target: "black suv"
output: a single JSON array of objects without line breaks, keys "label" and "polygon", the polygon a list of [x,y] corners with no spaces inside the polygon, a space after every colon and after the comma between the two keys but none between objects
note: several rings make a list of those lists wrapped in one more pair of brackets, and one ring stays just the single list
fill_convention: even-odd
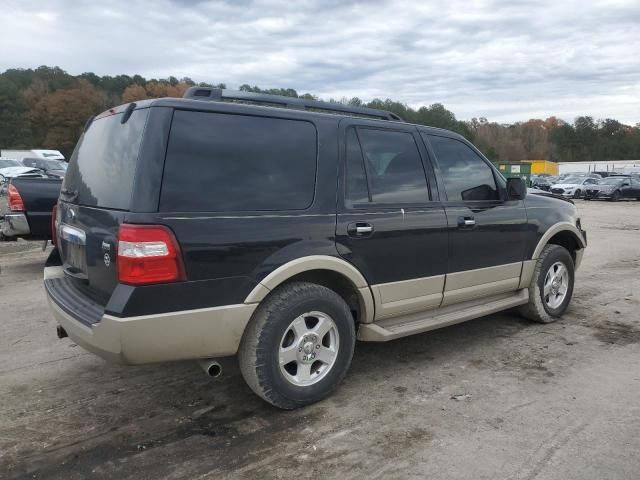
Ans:
[{"label": "black suv", "polygon": [[563,314],[571,299],[575,273],[587,242],[573,203],[542,191],[528,196],[522,179],[505,180],[486,158],[460,135],[444,130],[409,124],[389,112],[266,95],[194,87],[181,99],[146,100],[111,109],[89,122],[73,153],[61,191],[55,222],[55,248],[46,264],[44,284],[60,334],[107,359],[132,364],[199,358],[212,375],[220,372],[215,358],[237,354],[244,379],[258,395],[278,407],[290,409],[314,402],[328,395],[348,372],[356,341],[386,341],[472,319],[517,306],[531,319],[549,323]]}]

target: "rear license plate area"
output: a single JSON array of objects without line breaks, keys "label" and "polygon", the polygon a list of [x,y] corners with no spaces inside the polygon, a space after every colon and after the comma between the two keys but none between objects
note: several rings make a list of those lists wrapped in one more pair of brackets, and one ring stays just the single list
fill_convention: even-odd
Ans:
[{"label": "rear license plate area", "polygon": [[86,254],[85,250],[86,244],[86,236],[84,231],[68,225],[62,225],[60,235],[62,242],[64,261],[65,265],[70,273],[86,273]]}]

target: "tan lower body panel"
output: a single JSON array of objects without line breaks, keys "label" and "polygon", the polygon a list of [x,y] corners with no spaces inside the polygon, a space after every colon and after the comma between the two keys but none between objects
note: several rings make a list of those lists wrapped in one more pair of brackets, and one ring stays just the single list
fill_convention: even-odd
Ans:
[{"label": "tan lower body panel", "polygon": [[522,267],[522,262],[515,263],[448,274],[447,274],[442,306],[450,305],[487,296],[516,290],[519,286],[520,282]]},{"label": "tan lower body panel", "polygon": [[527,303],[528,299],[528,288],[514,292],[504,293],[484,298],[473,300],[426,312],[414,313],[380,321],[372,324],[360,325],[358,332],[358,339],[365,341],[387,341],[406,336],[433,330],[480,317]]},{"label": "tan lower body panel", "polygon": [[537,260],[528,260],[523,262],[522,273],[520,279],[519,288],[523,288],[528,287],[532,279],[534,273]]},{"label": "tan lower body panel", "polygon": [[59,325],[63,327],[71,339],[84,348],[108,360],[128,364],[140,364],[169,361],[236,355],[245,327],[258,304],[242,304],[185,311],[172,313],[122,318],[104,315],[100,322],[90,327],[79,322],[60,308],[55,302],[49,299],[50,307]]},{"label": "tan lower body panel", "polygon": [[374,295],[375,307],[375,315],[376,321],[382,319],[399,315],[404,313],[420,311],[440,306],[442,299],[445,275],[438,276],[428,277],[396,282],[374,285],[372,289]]},{"label": "tan lower body panel", "polygon": [[582,260],[584,253],[584,249],[577,249],[575,252],[575,263],[574,267],[577,271],[579,267],[582,261]]}]

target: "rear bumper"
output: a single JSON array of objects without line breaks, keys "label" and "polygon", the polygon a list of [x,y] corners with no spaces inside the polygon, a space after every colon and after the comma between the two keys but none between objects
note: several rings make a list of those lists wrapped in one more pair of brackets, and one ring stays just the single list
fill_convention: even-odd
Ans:
[{"label": "rear bumper", "polygon": [[2,235],[6,237],[13,237],[29,235],[31,233],[28,221],[25,213],[21,212],[17,212],[15,213],[9,213],[5,214],[2,222],[1,231]]},{"label": "rear bumper", "polygon": [[[73,341],[87,350],[109,361],[127,364],[142,364],[169,361],[227,356],[236,354],[245,328],[258,304],[243,304],[159,314],[120,318],[105,313],[97,323],[91,323],[78,318],[59,305],[48,289],[46,289],[48,302],[55,319]],[[45,272],[45,279],[54,279],[63,275],[61,267],[46,267]]]}]

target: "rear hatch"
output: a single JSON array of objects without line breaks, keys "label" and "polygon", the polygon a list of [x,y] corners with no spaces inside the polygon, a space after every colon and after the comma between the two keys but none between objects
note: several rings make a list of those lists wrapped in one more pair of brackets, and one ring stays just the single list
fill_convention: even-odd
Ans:
[{"label": "rear hatch", "polygon": [[149,108],[131,112],[102,115],[95,119],[81,137],[72,155],[62,187],[59,202],[57,235],[59,251],[65,273],[74,285],[103,305],[107,302],[118,281],[116,263],[118,229],[131,207],[137,161]]}]

